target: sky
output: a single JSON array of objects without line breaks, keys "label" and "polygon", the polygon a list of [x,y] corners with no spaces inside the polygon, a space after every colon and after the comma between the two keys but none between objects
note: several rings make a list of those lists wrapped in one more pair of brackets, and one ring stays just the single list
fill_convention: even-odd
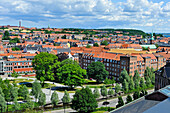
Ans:
[{"label": "sky", "polygon": [[22,26],[29,27],[35,27],[39,28],[44,27],[48,27],[48,24],[52,28],[84,28],[91,29],[108,28],[119,29],[117,28],[128,29],[137,29],[142,30],[146,32],[151,32],[152,30],[157,33],[170,33],[170,0],[0,0],[0,25],[18,25],[19,20],[23,21],[22,22]]}]

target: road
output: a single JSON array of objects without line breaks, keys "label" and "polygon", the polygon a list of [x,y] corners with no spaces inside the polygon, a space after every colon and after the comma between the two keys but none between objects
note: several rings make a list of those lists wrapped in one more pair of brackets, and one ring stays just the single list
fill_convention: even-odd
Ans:
[{"label": "road", "polygon": [[[113,98],[115,99],[107,100],[109,102],[109,106],[108,104],[107,107],[112,107],[116,107],[118,100],[118,98]],[[56,110],[52,111],[47,111],[43,113],[64,113],[64,110]],[[75,112],[77,111],[71,109],[71,108],[67,109],[66,108],[66,113]],[[105,107],[107,106],[106,105],[102,105],[103,103],[104,102],[99,102],[98,104],[98,108],[101,107]],[[126,97],[128,96],[122,96],[122,97],[124,101],[125,103],[126,101]],[[153,92],[155,91],[153,90],[148,90],[148,94],[152,93]],[[131,95],[132,97],[132,94]]]}]

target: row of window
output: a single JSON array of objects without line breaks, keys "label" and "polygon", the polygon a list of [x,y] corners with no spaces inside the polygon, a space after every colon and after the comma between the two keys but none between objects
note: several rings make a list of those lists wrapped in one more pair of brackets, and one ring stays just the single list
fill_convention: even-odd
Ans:
[{"label": "row of window", "polygon": [[14,66],[14,68],[31,68],[33,66]]},{"label": "row of window", "polygon": [[[31,62],[27,63],[29,62],[26,62],[25,65],[31,65]],[[23,63],[18,63],[18,65],[24,65],[24,61]],[[17,63],[14,64],[17,65]]]}]

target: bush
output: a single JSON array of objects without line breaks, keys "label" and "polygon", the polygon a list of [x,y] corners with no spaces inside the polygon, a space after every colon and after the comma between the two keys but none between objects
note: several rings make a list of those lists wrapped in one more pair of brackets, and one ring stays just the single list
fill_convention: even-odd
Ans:
[{"label": "bush", "polygon": [[109,111],[109,112],[117,108],[113,107],[101,107],[99,108],[98,108],[94,111]]}]

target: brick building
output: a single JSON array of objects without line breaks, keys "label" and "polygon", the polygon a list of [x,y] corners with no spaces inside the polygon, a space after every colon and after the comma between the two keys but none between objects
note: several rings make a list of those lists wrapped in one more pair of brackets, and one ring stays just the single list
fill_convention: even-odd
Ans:
[{"label": "brick building", "polygon": [[0,69],[1,69],[0,71],[1,75],[8,75],[12,74],[13,71],[15,71],[15,72],[20,74],[22,73],[26,73],[35,72],[33,69],[32,64],[32,60],[28,60],[25,58],[21,59],[12,59],[4,60],[0,60]]},{"label": "brick building", "polygon": [[159,69],[159,70],[155,72],[155,90],[158,90],[168,85],[170,85],[170,63],[167,64],[163,67]]},{"label": "brick building", "polygon": [[96,52],[84,51],[81,53],[79,53],[79,64],[83,69],[87,69],[88,65],[94,62],[100,61],[101,62],[105,65],[105,69],[109,72],[109,77],[114,76],[115,80],[118,81],[119,81],[119,77],[121,73],[122,70],[125,69],[127,70],[128,74],[133,76],[135,70],[139,70],[138,71],[141,77],[142,76],[144,75],[144,72],[147,66],[151,68],[152,66],[154,69],[158,69],[166,64],[166,60],[161,56],[155,56],[152,54],[137,54],[133,55],[121,54],[112,53],[100,52]]}]

